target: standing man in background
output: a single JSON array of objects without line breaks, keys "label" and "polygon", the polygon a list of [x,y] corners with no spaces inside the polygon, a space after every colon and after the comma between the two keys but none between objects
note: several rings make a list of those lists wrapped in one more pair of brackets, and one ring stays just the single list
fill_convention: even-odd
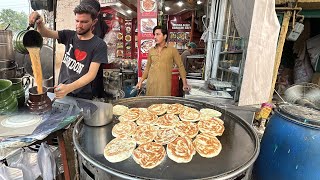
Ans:
[{"label": "standing man in background", "polygon": [[189,88],[186,78],[186,72],[182,62],[178,51],[175,47],[168,46],[167,41],[168,36],[167,29],[160,26],[156,26],[153,30],[154,40],[155,38],[156,45],[149,50],[148,55],[148,59],[147,63],[146,68],[140,80],[136,86],[139,90],[140,89],[144,80],[147,79],[147,87],[146,96],[171,96],[171,85],[173,64],[177,65],[179,69],[180,76],[182,80],[183,84],[183,90],[188,92]]},{"label": "standing man in background", "polygon": [[[184,66],[188,74],[188,71],[190,67],[189,68],[190,64],[187,61],[187,56],[189,56],[195,53],[197,46],[194,42],[190,42],[187,47],[189,48],[187,49],[181,54],[181,58]],[[177,96],[182,97],[184,96],[183,85],[182,79],[180,77],[179,84],[179,95]]]},{"label": "standing man in background", "polygon": [[188,69],[187,64],[187,56],[189,56],[195,53],[197,46],[194,42],[190,42],[187,47],[189,48],[187,49],[181,54],[181,58],[183,63],[186,70]]}]

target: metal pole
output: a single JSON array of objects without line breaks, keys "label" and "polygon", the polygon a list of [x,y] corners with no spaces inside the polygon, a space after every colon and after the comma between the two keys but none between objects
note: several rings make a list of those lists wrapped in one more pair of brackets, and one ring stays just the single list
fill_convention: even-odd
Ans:
[{"label": "metal pole", "polygon": [[[211,2],[210,17],[209,25],[208,29],[208,33],[207,50],[206,60],[205,69],[205,81],[207,81],[208,80],[210,76],[210,73],[212,65],[211,59],[212,61],[213,43],[213,36],[215,23],[214,19],[216,10],[216,0],[212,0]],[[208,0],[208,6],[210,2]]]},{"label": "metal pole", "polygon": [[[219,16],[217,31],[217,35],[216,39],[221,39],[223,38],[223,34],[225,21],[227,5],[228,0],[221,0],[221,2],[219,8],[219,13],[218,18]],[[218,65],[221,49],[222,41],[217,41],[215,44],[214,51],[213,56],[214,54],[212,69],[211,74],[211,78],[216,78],[217,74],[217,71]]]},{"label": "metal pole", "polygon": [[[218,38],[215,38],[217,33],[217,25],[216,27],[217,23],[218,15],[219,11],[220,3],[222,0],[216,0],[215,5],[214,19],[213,23],[214,21],[213,28],[214,36],[212,36],[216,39]],[[213,41],[213,44],[215,44],[215,41]]]}]

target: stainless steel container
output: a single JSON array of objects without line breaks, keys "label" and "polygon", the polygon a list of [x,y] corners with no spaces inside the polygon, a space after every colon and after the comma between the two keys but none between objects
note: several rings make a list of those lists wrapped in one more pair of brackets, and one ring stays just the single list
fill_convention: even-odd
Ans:
[{"label": "stainless steel container", "polygon": [[0,59],[6,59],[13,60],[14,55],[13,53],[13,49],[12,40],[13,36],[12,31],[8,30],[0,30]]},{"label": "stainless steel container", "polygon": [[16,76],[17,65],[16,64],[13,60],[4,59],[0,59],[0,79],[6,79],[15,78]]},{"label": "stainless steel container", "polygon": [[95,104],[92,104],[86,108],[83,109],[84,123],[89,126],[103,126],[108,124],[112,122],[113,112],[113,108],[112,104],[99,102],[95,102]]}]

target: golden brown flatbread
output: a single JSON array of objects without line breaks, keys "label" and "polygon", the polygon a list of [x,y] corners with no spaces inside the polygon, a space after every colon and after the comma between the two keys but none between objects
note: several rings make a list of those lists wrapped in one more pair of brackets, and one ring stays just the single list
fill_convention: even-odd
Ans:
[{"label": "golden brown flatbread", "polygon": [[159,129],[157,132],[157,136],[154,138],[155,142],[159,143],[160,144],[165,145],[175,140],[178,136],[178,134],[176,134],[176,133],[173,129],[165,128],[163,129]]},{"label": "golden brown flatbread", "polygon": [[139,108],[130,108],[125,114],[120,116],[119,119],[120,122],[125,121],[136,121],[140,116],[141,112]]},{"label": "golden brown flatbread", "polygon": [[222,113],[216,110],[209,108],[204,108],[200,110],[200,113],[203,115],[214,117],[219,117],[223,114]]},{"label": "golden brown flatbread", "polygon": [[157,133],[158,128],[154,126],[150,125],[144,125],[142,126],[138,126],[134,135],[133,136],[134,140],[138,143],[136,144],[141,144],[153,141]]},{"label": "golden brown flatbread", "polygon": [[116,115],[120,115],[118,116],[125,114],[126,112],[129,108],[123,105],[117,105],[113,106],[113,114]]},{"label": "golden brown flatbread", "polygon": [[178,124],[179,120],[178,116],[177,116],[173,114],[166,114],[163,116],[159,117],[156,123],[156,125],[162,128],[174,128],[176,124],[177,122]]},{"label": "golden brown flatbread", "polygon": [[166,152],[163,146],[160,144],[153,142],[147,142],[149,143],[142,144],[137,147],[133,152],[133,158],[137,164],[139,164],[142,168],[151,169],[155,167],[161,163],[164,159],[166,154]]},{"label": "golden brown flatbread", "polygon": [[180,114],[183,110],[184,112],[185,107],[184,105],[177,103],[173,104],[169,104],[167,108],[167,113],[170,114]]},{"label": "golden brown flatbread", "polygon": [[169,104],[162,103],[164,104],[161,104],[165,107],[163,108],[166,108],[167,111]]},{"label": "golden brown flatbread", "polygon": [[182,136],[187,136],[192,139],[193,138],[198,134],[199,130],[197,123],[190,122],[184,121],[180,121],[180,122],[176,124],[175,129],[176,133],[181,136],[184,137]]},{"label": "golden brown flatbread", "polygon": [[189,137],[185,136],[186,137],[179,137],[175,140],[167,145],[167,153],[169,158],[174,161],[178,163],[187,163],[191,161],[193,157],[193,156],[196,152],[191,139]]},{"label": "golden brown flatbread", "polygon": [[136,146],[136,142],[130,137],[124,136],[120,136],[112,140],[105,146],[104,151],[104,156],[108,161],[113,163],[122,161],[130,157],[132,153]]},{"label": "golden brown flatbread", "polygon": [[179,116],[182,121],[189,121],[193,122],[201,120],[200,119],[200,112],[197,110],[193,108],[185,108],[185,109],[181,114],[180,112]]},{"label": "golden brown flatbread", "polygon": [[144,125],[155,125],[158,119],[158,116],[153,114],[148,111],[146,111],[142,113],[141,114],[139,118],[136,122],[139,126]]},{"label": "golden brown flatbread", "polygon": [[140,111],[144,113],[145,112],[149,112],[147,108],[139,108]]},{"label": "golden brown flatbread", "polygon": [[209,133],[215,136],[221,136],[223,133],[225,128],[223,124],[220,121],[212,119],[210,120],[200,120],[198,123],[199,130],[203,133]]},{"label": "golden brown flatbread", "polygon": [[163,104],[154,104],[152,105],[147,108],[151,113],[159,116],[165,114],[167,110],[167,105]]},{"label": "golden brown flatbread", "polygon": [[131,121],[125,121],[123,122],[117,123],[112,129],[112,135],[115,137],[122,136],[120,135],[130,136],[134,134],[137,127],[136,123],[135,123]]},{"label": "golden brown flatbread", "polygon": [[213,117],[206,115],[201,115],[200,120],[214,120],[218,121],[223,124],[224,124],[224,121],[221,119],[217,117]]},{"label": "golden brown flatbread", "polygon": [[196,150],[202,157],[211,158],[216,156],[221,152],[222,146],[220,142],[216,137],[211,135],[211,134],[206,133],[202,133],[198,135],[197,136],[193,142],[194,146]]}]

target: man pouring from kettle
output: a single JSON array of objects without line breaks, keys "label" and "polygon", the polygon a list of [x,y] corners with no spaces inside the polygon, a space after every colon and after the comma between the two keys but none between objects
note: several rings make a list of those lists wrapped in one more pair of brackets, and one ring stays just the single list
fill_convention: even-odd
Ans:
[{"label": "man pouring from kettle", "polygon": [[40,16],[38,12],[32,12],[29,17],[29,24],[36,24],[38,32],[44,37],[52,38],[65,45],[65,51],[61,66],[58,83],[54,90],[56,98],[64,98],[66,95],[86,99],[92,99],[93,95],[92,82],[95,78],[99,69],[101,63],[107,63],[107,46],[104,41],[92,33],[93,27],[97,21],[97,16],[98,12],[91,6],[86,4],[80,4],[74,8],[76,31],[70,30],[66,30],[56,31],[46,28],[42,18],[37,18]]}]

